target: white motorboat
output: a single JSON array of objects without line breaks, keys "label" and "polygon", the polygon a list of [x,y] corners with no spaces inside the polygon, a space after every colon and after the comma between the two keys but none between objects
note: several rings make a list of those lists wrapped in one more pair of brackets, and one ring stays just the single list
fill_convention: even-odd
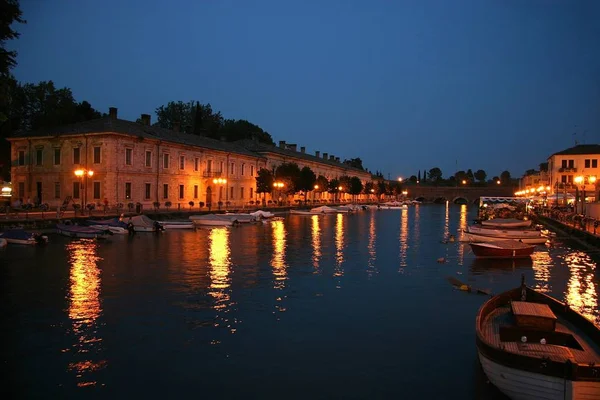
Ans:
[{"label": "white motorboat", "polygon": [[[492,242],[500,240],[506,240],[506,237],[501,237],[489,235],[477,234],[466,231],[463,232],[467,240],[471,242]],[[541,244],[545,243],[548,239],[543,236],[539,236],[529,237],[523,236],[521,237],[512,237],[508,239],[510,239],[519,241],[523,243],[532,244]]]},{"label": "white motorboat", "polygon": [[107,229],[97,229],[90,226],[85,226],[65,224],[56,224],[57,233],[67,237],[74,238],[103,238],[114,233]]},{"label": "white motorboat", "polygon": [[174,221],[157,221],[163,228],[167,230],[180,229],[194,229],[194,225],[192,221],[178,221],[172,220]]},{"label": "white motorboat", "polygon": [[532,229],[500,229],[484,227],[484,226],[471,225],[467,227],[467,231],[470,233],[486,235],[490,235],[498,237],[512,238],[517,237],[538,237],[542,235],[541,231]]},{"label": "white motorboat", "polygon": [[257,210],[257,211],[250,213],[249,214],[253,216],[258,220],[272,218],[276,215],[275,214],[269,211]]},{"label": "white motorboat", "polygon": [[321,207],[316,207],[311,209],[310,211],[314,214],[325,214],[342,213],[346,213],[350,211],[337,208],[326,206],[319,206]]},{"label": "white motorboat", "polygon": [[510,228],[523,228],[531,226],[533,220],[522,220],[514,218],[508,218],[504,219],[500,218],[495,218],[497,219],[493,219],[481,221],[481,225],[488,227],[495,228],[503,229]]},{"label": "white motorboat", "polygon": [[28,232],[22,229],[10,229],[1,233],[0,234],[0,238],[5,239],[8,244],[30,245],[43,244],[47,243],[48,237],[40,234]]},{"label": "white motorboat", "polygon": [[207,214],[203,215],[193,215],[188,218],[197,226],[231,226],[239,223],[235,217],[229,216],[226,214]]},{"label": "white motorboat", "polygon": [[317,212],[302,210],[293,210],[293,209],[288,212],[292,215],[315,216],[314,215],[320,216],[318,215],[323,215],[325,214],[321,212]]},{"label": "white motorboat", "polygon": [[132,223],[135,232],[155,232],[164,229],[157,221],[151,219],[145,215],[134,215],[136,216],[126,217],[120,219],[127,224]]},{"label": "white motorboat", "polygon": [[[234,218],[239,223],[252,223],[257,221],[257,217],[248,213],[233,213],[225,212],[227,213],[221,215],[227,216],[229,218]],[[221,214],[217,214],[215,215],[219,215]]]}]

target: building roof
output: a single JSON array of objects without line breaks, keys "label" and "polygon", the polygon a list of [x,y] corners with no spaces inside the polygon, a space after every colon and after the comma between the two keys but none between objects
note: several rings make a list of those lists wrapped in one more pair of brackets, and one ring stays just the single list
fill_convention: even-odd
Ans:
[{"label": "building roof", "polygon": [[226,152],[241,154],[256,157],[261,157],[260,155],[246,148],[235,142],[226,142],[202,136],[185,133],[162,128],[119,119],[109,116],[97,119],[75,123],[58,127],[29,132],[18,132],[10,138],[37,138],[88,134],[107,133],[116,133],[133,136],[141,138],[159,140],[186,145],[201,147]]},{"label": "building roof", "polygon": [[552,156],[559,155],[573,155],[600,154],[600,144],[578,144],[578,145],[556,153],[552,154]]},{"label": "building roof", "polygon": [[319,163],[346,169],[350,171],[355,171],[356,173],[371,174],[368,172],[340,162],[315,156],[310,154],[297,151],[288,148],[284,148],[248,139],[238,141],[234,142],[258,154],[273,153],[292,158],[296,158],[317,163]]}]

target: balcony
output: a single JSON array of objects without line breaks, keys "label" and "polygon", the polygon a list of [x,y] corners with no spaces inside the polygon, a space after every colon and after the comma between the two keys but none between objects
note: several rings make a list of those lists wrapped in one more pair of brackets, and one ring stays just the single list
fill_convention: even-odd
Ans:
[{"label": "balcony", "polygon": [[203,177],[208,178],[222,177],[223,174],[222,171],[209,171],[205,170],[204,172],[203,170]]},{"label": "balcony", "polygon": [[570,172],[575,173],[577,172],[577,168],[573,167],[561,167],[563,168],[559,168],[559,172]]}]

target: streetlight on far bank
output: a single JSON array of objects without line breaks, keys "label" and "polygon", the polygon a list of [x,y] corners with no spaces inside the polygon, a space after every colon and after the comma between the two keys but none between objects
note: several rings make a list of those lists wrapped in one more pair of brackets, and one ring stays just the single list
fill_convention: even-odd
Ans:
[{"label": "streetlight on far bank", "polygon": [[281,193],[282,188],[285,186],[283,182],[279,181],[275,181],[273,184],[273,187],[278,189],[279,190],[279,194],[278,203],[281,207],[282,204],[282,200]]},{"label": "streetlight on far bank", "polygon": [[223,178],[217,178],[213,179],[213,181],[214,184],[219,186],[219,193],[218,208],[220,211],[222,204],[222,196],[223,186],[227,183],[227,179]]},{"label": "streetlight on far bank", "polygon": [[94,170],[82,169],[78,169],[74,171],[74,175],[80,179],[80,184],[79,188],[82,193],[78,193],[81,201],[81,212],[84,213],[84,208],[87,203],[87,181],[88,177],[91,178],[94,174]]}]

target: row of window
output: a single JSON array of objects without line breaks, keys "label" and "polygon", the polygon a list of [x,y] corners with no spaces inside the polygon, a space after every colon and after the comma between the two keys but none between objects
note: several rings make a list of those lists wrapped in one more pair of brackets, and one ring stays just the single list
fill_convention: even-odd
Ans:
[{"label": "row of window", "polygon": [[[584,162],[584,168],[597,168],[598,166],[598,159],[585,159]],[[575,168],[575,160],[571,159],[569,160],[563,159],[565,160],[561,160],[561,167],[564,168]]]},{"label": "row of window", "polygon": [[[133,165],[133,148],[125,148],[125,165]],[[98,165],[101,161],[101,147],[93,147],[93,163]],[[36,149],[35,156],[35,166],[43,166],[43,149]],[[81,164],[81,148],[73,148],[73,164]],[[55,148],[53,154],[53,165],[61,165],[61,149]],[[18,166],[25,166],[25,150],[18,150]],[[145,151],[145,167],[152,167],[152,151]],[[164,152],[163,157],[163,168],[167,170],[170,166],[170,154]],[[186,159],[184,155],[179,155],[179,170],[185,170]],[[200,165],[200,159],[197,157],[193,159],[194,171],[199,171]],[[213,160],[207,160],[206,172],[213,172]],[[235,174],[236,166],[232,161],[229,166],[229,174]],[[246,173],[246,166],[243,162],[240,167],[240,173],[243,177]],[[250,164],[250,176],[254,176],[254,166]],[[220,170],[215,172],[223,172],[224,168],[224,162],[220,162]]]},{"label": "row of window", "polygon": [[[561,183],[566,184],[573,184],[574,182],[574,175],[561,175]],[[588,180],[589,176],[585,176],[585,182],[588,183]]]},{"label": "row of window", "polygon": [[[101,182],[95,181],[97,182],[92,182],[93,192],[92,198],[95,200],[101,199]],[[80,191],[81,183],[77,181],[72,183],[72,197],[75,199],[80,199]],[[125,182],[125,199],[132,199],[133,185],[129,182]],[[151,195],[152,183],[144,183],[144,195],[146,200],[150,200],[152,196]],[[62,198],[61,193],[61,186],[60,182],[54,182],[54,198],[58,199]],[[25,182],[19,182],[17,194],[18,197],[23,197],[25,192]],[[178,190],[179,199],[185,199],[185,185],[179,185]],[[163,199],[169,199],[169,184],[163,184]],[[199,199],[199,185],[193,185],[193,199]],[[244,186],[239,189],[239,199],[244,199],[246,194]],[[235,199],[235,191],[234,187],[230,187],[229,200]],[[253,198],[254,190],[251,186],[249,189],[249,198]],[[220,191],[219,196],[222,198],[223,187],[219,187]],[[41,183],[39,183],[40,187],[41,192]]]}]

